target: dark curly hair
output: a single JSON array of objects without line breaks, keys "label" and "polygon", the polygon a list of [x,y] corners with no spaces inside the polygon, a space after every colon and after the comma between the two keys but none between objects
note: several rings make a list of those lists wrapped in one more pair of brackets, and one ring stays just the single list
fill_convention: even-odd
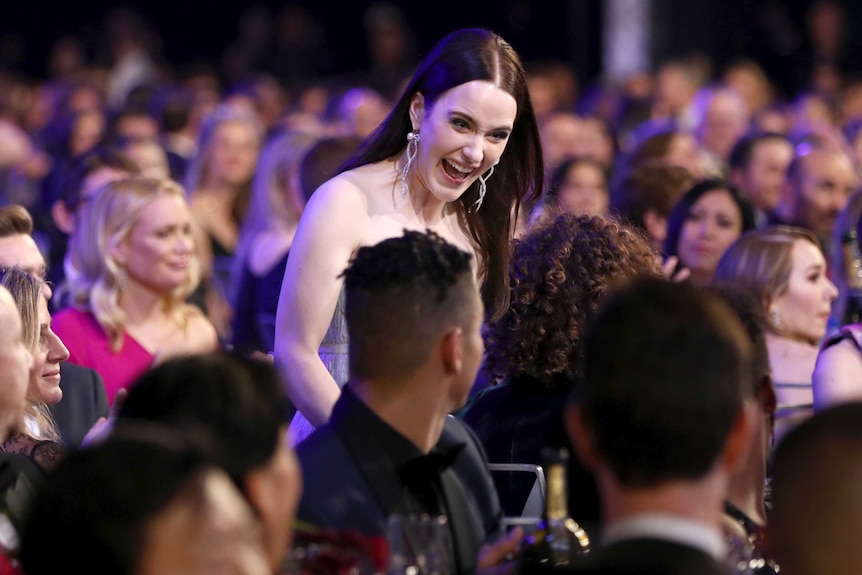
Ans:
[{"label": "dark curly hair", "polygon": [[510,268],[511,304],[501,319],[488,323],[484,334],[487,352],[485,369],[492,382],[504,377],[528,376],[552,389],[568,386],[579,373],[581,361],[580,339],[587,323],[593,315],[601,299],[618,283],[639,275],[661,275],[658,253],[652,249],[644,232],[621,222],[612,216],[578,216],[571,214],[561,214],[553,220],[537,227],[515,242],[514,255]]}]

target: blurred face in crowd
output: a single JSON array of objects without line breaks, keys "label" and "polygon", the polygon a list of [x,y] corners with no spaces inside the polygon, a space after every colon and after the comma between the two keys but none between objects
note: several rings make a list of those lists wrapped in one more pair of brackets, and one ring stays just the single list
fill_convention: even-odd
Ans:
[{"label": "blurred face in crowd", "polygon": [[787,170],[793,158],[793,145],[788,141],[777,138],[771,138],[759,142],[753,146],[750,162],[743,172],[740,186],[757,208],[767,213],[775,209],[779,202],[781,190],[785,183],[787,174]]},{"label": "blurred face in crowd", "polygon": [[690,270],[694,280],[706,283],[711,279],[721,257],[727,249],[742,233],[742,216],[738,206],[727,190],[718,189],[703,194],[692,206],[682,227],[677,250],[681,263]]},{"label": "blurred face in crowd", "polygon": [[769,303],[769,311],[779,331],[789,337],[814,344],[825,336],[832,303],[837,296],[837,290],[826,274],[826,262],[819,247],[804,239],[798,239],[793,246],[791,256],[792,265],[786,289]]},{"label": "blurred face in crowd", "polygon": [[811,230],[820,238],[830,238],[839,212],[844,208],[850,195],[859,183],[850,160],[845,155],[815,149],[802,158],[802,164],[795,181],[790,183],[793,190],[793,212],[792,217],[795,223]]},{"label": "blurred face in crowd", "polygon": [[600,166],[592,162],[578,161],[569,168],[566,177],[557,193],[558,206],[561,210],[576,214],[594,215],[606,213],[609,203],[609,197],[607,183],[604,173]]},{"label": "blurred face in crowd", "polygon": [[9,267],[18,267],[24,272],[43,281],[43,292],[46,298],[50,299],[52,295],[52,290],[48,283],[44,282],[47,271],[45,259],[32,236],[25,234],[16,234],[6,237],[0,237],[0,266]]},{"label": "blurred face in crowd", "polygon": [[256,131],[249,125],[240,121],[227,121],[218,126],[208,147],[208,156],[207,169],[209,174],[208,181],[231,185],[243,185],[251,180],[256,165],[260,143]]}]

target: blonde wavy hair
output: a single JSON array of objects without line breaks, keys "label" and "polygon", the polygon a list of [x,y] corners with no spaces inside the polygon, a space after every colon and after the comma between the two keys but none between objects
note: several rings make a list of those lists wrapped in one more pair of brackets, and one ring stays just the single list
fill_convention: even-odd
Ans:
[{"label": "blonde wavy hair", "polygon": [[[174,196],[186,201],[185,190],[177,183],[168,179],[130,177],[111,182],[101,189],[83,212],[70,241],[70,249],[73,271],[69,281],[75,307],[93,314],[108,334],[112,350],[120,351],[127,318],[119,302],[120,293],[124,289],[125,269],[113,259],[115,248],[128,238],[143,209],[158,198]],[[164,309],[174,316],[179,326],[185,328],[187,324],[185,302],[200,282],[200,267],[197,258],[191,255],[188,277],[184,283],[162,297]]]}]

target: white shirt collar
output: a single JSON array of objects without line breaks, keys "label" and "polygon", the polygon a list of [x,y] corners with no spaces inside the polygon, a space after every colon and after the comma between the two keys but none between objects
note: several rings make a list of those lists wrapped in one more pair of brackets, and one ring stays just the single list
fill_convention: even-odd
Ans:
[{"label": "white shirt collar", "polygon": [[719,529],[694,521],[668,514],[642,514],[615,522],[603,528],[601,539],[603,546],[623,540],[635,538],[657,538],[671,541],[697,548],[712,556],[719,561],[724,561],[727,553],[726,544]]}]

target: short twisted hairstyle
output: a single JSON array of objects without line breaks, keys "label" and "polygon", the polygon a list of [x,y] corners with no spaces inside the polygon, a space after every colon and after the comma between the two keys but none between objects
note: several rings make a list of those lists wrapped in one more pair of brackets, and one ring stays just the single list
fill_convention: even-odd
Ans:
[{"label": "short twisted hairstyle", "polygon": [[480,309],[478,288],[474,280],[470,254],[448,243],[435,233],[405,230],[403,236],[385,240],[377,244],[360,248],[343,274],[346,293],[345,314],[350,340],[349,356],[351,377],[376,379],[406,376],[426,361],[442,331],[451,327],[464,327],[469,324],[473,305]]},{"label": "short twisted hairstyle", "polygon": [[658,256],[651,247],[644,233],[611,217],[562,214],[555,219],[534,229],[515,243],[514,257],[510,268],[511,304],[504,316],[488,324],[486,331],[486,369],[493,380],[508,376],[530,376],[552,389],[568,385],[579,373],[582,353],[580,341],[584,328],[604,296],[618,283],[642,274],[657,275],[661,273]]}]

